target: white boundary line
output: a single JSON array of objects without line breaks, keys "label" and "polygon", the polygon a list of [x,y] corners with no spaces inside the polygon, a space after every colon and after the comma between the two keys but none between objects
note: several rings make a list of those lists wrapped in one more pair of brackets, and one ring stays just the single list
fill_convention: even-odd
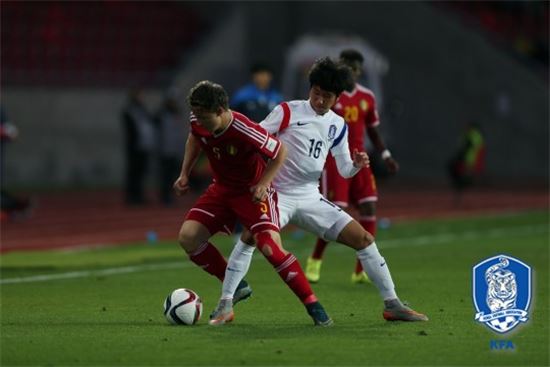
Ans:
[{"label": "white boundary line", "polygon": [[411,246],[420,246],[439,243],[446,243],[458,240],[470,241],[476,239],[481,235],[490,238],[499,238],[509,236],[518,236],[534,234],[541,234],[549,231],[548,225],[524,225],[526,226],[504,227],[500,227],[484,230],[474,230],[455,233],[447,233],[428,236],[421,236],[409,238],[390,239],[382,241],[381,249],[399,247],[404,245]]},{"label": "white boundary line", "polygon": [[[381,250],[406,246],[422,246],[436,244],[446,243],[459,240],[471,240],[475,239],[481,235],[486,237],[495,238],[547,233],[549,229],[547,225],[526,225],[528,226],[505,227],[489,229],[481,231],[467,231],[456,233],[439,234],[428,236],[408,237],[383,240],[379,245]],[[183,261],[157,264],[130,266],[95,270],[81,271],[23,277],[0,279],[0,284],[12,284],[38,282],[99,276],[125,274],[138,272],[191,267],[193,263]],[[339,246],[339,249],[344,249],[346,246]],[[255,256],[254,259],[258,259],[262,256]]]},{"label": "white boundary line", "polygon": [[95,270],[81,271],[52,274],[24,277],[0,279],[0,284],[11,284],[20,283],[39,282],[66,279],[70,279],[87,277],[123,274],[145,271],[190,267],[192,263],[181,261],[179,262],[172,262],[168,263],[134,266],[120,267]]}]

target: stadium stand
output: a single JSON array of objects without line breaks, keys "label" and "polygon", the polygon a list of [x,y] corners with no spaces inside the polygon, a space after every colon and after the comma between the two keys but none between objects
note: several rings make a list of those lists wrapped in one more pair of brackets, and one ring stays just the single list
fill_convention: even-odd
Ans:
[{"label": "stadium stand", "polygon": [[185,2],[137,2],[115,1],[72,2],[45,1],[41,2],[6,2],[2,4],[1,20],[3,24],[2,41],[2,75],[4,83],[22,85],[91,86],[123,86],[132,83],[147,85],[160,85],[169,79],[170,70],[177,67],[185,50],[194,45],[206,24]]},{"label": "stadium stand", "polygon": [[438,5],[459,13],[466,22],[475,23],[505,45],[510,50],[525,61],[541,64],[546,70],[549,64],[548,34],[549,24],[549,3],[545,1],[522,1],[492,2],[488,1],[460,2],[453,1],[437,3]]}]

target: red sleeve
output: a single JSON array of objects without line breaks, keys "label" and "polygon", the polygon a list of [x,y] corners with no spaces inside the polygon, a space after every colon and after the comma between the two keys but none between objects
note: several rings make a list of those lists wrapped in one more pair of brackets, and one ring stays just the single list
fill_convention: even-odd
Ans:
[{"label": "red sleeve", "polygon": [[280,133],[286,129],[287,128],[288,128],[290,120],[290,109],[287,102],[280,103],[283,110],[283,116],[280,127],[278,133]]},{"label": "red sleeve", "polygon": [[280,149],[281,143],[279,139],[269,134],[264,128],[257,124],[251,122],[247,119],[235,118],[232,125],[246,142],[254,146],[260,153],[268,158],[272,159],[276,157]]}]

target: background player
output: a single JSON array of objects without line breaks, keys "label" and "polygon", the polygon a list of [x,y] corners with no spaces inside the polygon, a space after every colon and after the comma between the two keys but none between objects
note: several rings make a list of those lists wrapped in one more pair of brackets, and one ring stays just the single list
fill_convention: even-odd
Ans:
[{"label": "background player", "polygon": [[[397,162],[392,158],[390,151],[386,147],[378,130],[379,120],[375,96],[372,91],[357,83],[363,69],[363,55],[352,48],[341,52],[339,61],[351,68],[355,86],[351,92],[343,90],[332,110],[344,118],[348,128],[348,138],[350,151],[356,150],[360,151],[364,150],[365,144],[364,140],[365,129],[375,148],[380,153],[388,171],[393,174],[397,172],[399,167]],[[321,180],[322,191],[326,198],[343,208],[347,208],[351,202],[359,211],[359,222],[371,235],[376,236],[376,215],[375,210],[377,198],[376,182],[370,166],[366,167],[350,179],[343,178],[338,172],[333,156],[329,154]],[[321,238],[318,238],[312,254],[307,261],[306,276],[309,281],[314,283],[319,281],[323,254],[328,242]],[[352,283],[361,283],[368,282],[368,278],[360,262],[357,258],[355,269],[351,277]]]},{"label": "background player", "polygon": [[[347,213],[321,195],[318,188],[319,179],[329,151],[333,154],[340,174],[345,177],[352,177],[369,163],[366,153],[355,150],[351,160],[347,136],[347,126],[343,119],[331,110],[336,102],[338,96],[351,82],[350,70],[346,67],[335,63],[328,57],[317,61],[310,70],[309,77],[310,85],[309,100],[301,100],[281,103],[260,125],[269,132],[276,134],[287,147],[288,155],[282,167],[277,174],[273,183],[277,191],[280,227],[284,227],[289,222],[328,240],[333,240],[353,248],[384,300],[384,310],[383,317],[388,320],[419,321],[427,320],[426,316],[416,312],[401,303],[396,294],[390,272],[385,260],[379,253],[373,237],[356,221]],[[246,230],[230,256],[222,290],[222,298],[215,312],[217,318],[232,317],[232,304],[226,300],[231,298],[237,285],[248,269],[251,259],[254,241]],[[263,252],[270,250],[256,241],[259,250]]]},{"label": "background player", "polygon": [[[230,234],[237,218],[252,234],[255,241],[266,249],[264,255],[281,277],[303,303],[316,325],[328,325],[333,322],[326,314],[313,292],[299,263],[293,255],[282,249],[279,233],[277,205],[271,181],[286,158],[286,149],[277,138],[270,135],[261,127],[241,114],[228,109],[228,95],[220,85],[207,81],[201,81],[192,88],[188,97],[188,103],[191,110],[191,128],[180,175],[174,185],[176,192],[181,195],[189,191],[188,176],[201,150],[205,152],[212,168],[214,179],[212,183],[188,212],[179,232],[179,242],[192,261],[207,272],[223,281],[227,263],[223,256],[208,240],[219,231]],[[232,295],[234,303],[249,296],[251,289],[241,282]],[[222,320],[211,319],[211,325],[232,321],[233,313]],[[265,158],[270,159],[266,165]]]},{"label": "background player", "polygon": [[250,68],[251,76],[251,82],[236,91],[230,102],[231,109],[244,114],[255,122],[261,121],[283,100],[281,94],[273,87],[273,71],[269,65],[262,63],[256,63]]},{"label": "background player", "polygon": [[474,184],[475,180],[483,174],[485,166],[485,162],[486,148],[483,135],[478,123],[474,121],[470,121],[465,124],[463,132],[460,137],[460,143],[458,148],[449,161],[448,166],[448,170],[455,192],[454,203],[456,207],[460,204],[464,190]]}]

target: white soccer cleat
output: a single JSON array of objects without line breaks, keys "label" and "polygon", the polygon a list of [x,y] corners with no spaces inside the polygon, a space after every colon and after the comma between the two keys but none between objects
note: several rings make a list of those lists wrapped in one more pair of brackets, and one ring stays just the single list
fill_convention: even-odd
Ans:
[{"label": "white soccer cleat", "polygon": [[232,306],[233,300],[229,299],[221,299],[218,304],[216,308],[210,316],[209,325],[215,326],[219,326],[233,321],[234,317],[234,314]]}]

